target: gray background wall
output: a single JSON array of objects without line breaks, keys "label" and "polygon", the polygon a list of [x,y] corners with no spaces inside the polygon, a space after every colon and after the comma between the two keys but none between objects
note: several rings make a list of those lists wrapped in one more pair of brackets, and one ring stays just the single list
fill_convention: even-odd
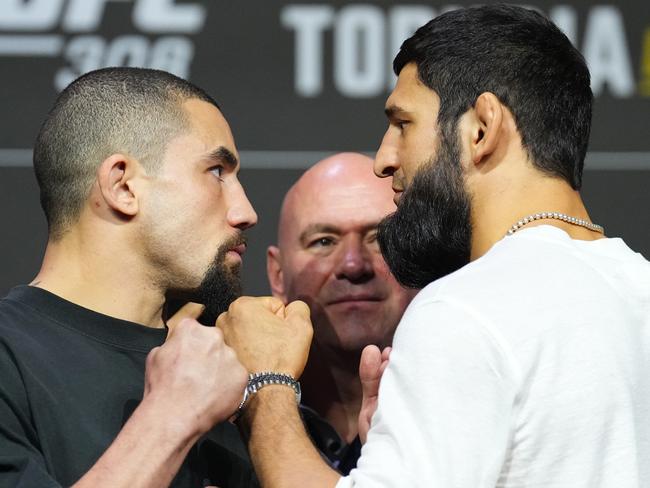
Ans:
[{"label": "gray background wall", "polygon": [[[60,88],[83,72],[106,65],[137,65],[166,69],[189,79],[208,90],[219,101],[233,129],[242,157],[242,179],[261,219],[259,225],[250,232],[250,247],[245,260],[244,279],[247,293],[267,293],[264,269],[264,248],[275,239],[275,226],[282,195],[303,170],[327,153],[343,150],[375,151],[384,130],[383,104],[393,82],[389,64],[401,41],[426,20],[452,6],[437,2],[290,2],[284,1],[52,0],[0,1],[0,288],[2,295],[14,284],[28,282],[36,272],[46,242],[45,224],[38,205],[38,194],[31,168],[31,145],[44,116]],[[604,225],[609,236],[622,236],[631,247],[650,257],[650,13],[645,0],[610,3],[574,2],[529,2],[556,21],[582,51],[590,65],[596,101],[594,121],[583,194],[594,220]]]}]

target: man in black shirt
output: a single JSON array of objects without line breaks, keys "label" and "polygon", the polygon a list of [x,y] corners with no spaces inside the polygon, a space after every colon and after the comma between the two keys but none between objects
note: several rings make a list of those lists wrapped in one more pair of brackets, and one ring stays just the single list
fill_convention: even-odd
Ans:
[{"label": "man in black shirt", "polygon": [[285,303],[299,299],[310,305],[314,336],[308,362],[301,379],[303,405],[301,411],[306,426],[316,446],[334,468],[345,474],[355,467],[361,447],[358,436],[358,418],[362,401],[362,388],[359,376],[360,355],[365,346],[373,344],[383,349],[390,346],[397,325],[414,292],[399,285],[388,269],[376,241],[377,227],[381,219],[395,210],[390,182],[376,177],[373,172],[373,160],[361,154],[341,153],[321,161],[305,172],[287,194],[283,203],[278,230],[278,246],[270,246],[267,255],[267,271],[273,294]]},{"label": "man in black shirt", "polygon": [[169,298],[189,299],[206,304],[206,312],[215,316],[238,294],[240,265],[245,243],[242,232],[255,223],[257,218],[237,178],[239,164],[232,134],[216,103],[204,91],[166,72],[129,68],[111,68],[85,74],[62,92],[42,127],[34,148],[34,165],[50,234],[41,270],[30,286],[15,287],[0,303],[0,486],[77,487],[221,486],[256,486],[256,480],[234,426],[224,422],[237,408],[247,377],[233,350],[225,345],[220,331],[187,318],[168,331],[163,320],[164,302]]}]

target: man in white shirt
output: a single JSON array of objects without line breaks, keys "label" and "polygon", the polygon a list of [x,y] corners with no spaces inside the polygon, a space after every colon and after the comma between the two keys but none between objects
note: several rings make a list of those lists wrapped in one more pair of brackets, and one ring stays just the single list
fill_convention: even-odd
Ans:
[{"label": "man in white shirt", "polygon": [[[324,465],[302,430],[291,389],[281,384],[263,387],[244,404],[241,426],[249,435],[249,449],[264,487],[563,487],[640,488],[650,484],[650,264],[617,238],[605,238],[604,228],[592,222],[578,192],[590,128],[592,94],[585,60],[558,29],[540,14],[517,7],[500,5],[458,10],[442,15],[419,29],[402,47],[393,64],[399,81],[385,104],[389,125],[376,158],[375,173],[391,177],[398,210],[380,226],[379,240],[384,257],[398,280],[409,286],[427,286],[409,306],[396,332],[391,360],[382,379],[379,401],[357,469],[343,479]],[[279,370],[298,376],[303,369],[310,328],[305,304],[293,303],[285,309],[272,299],[237,301],[218,323],[248,371]]]}]

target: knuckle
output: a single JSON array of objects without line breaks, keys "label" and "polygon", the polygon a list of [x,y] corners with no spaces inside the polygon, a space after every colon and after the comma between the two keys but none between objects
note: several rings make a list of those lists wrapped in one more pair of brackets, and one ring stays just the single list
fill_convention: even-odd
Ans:
[{"label": "knuckle", "polygon": [[218,317],[216,321],[216,323],[219,327],[220,326],[225,322],[227,322],[228,316],[228,312],[226,311],[227,312],[222,312]]},{"label": "knuckle", "polygon": [[223,343],[224,341],[224,333],[220,328],[216,327],[215,327],[213,332],[213,336],[216,343]]},{"label": "knuckle", "polygon": [[225,345],[224,348],[224,357],[227,361],[231,362],[235,362],[239,363],[238,357],[236,351],[232,348],[229,346]]},{"label": "knuckle", "polygon": [[150,369],[154,363],[160,349],[160,346],[153,348],[148,354],[146,358],[145,365],[145,369]]},{"label": "knuckle", "polygon": [[246,369],[243,365],[239,365],[239,367],[237,373],[237,378],[239,382],[242,386],[243,387],[247,384],[248,380],[248,373]]},{"label": "knuckle", "polygon": [[240,310],[244,309],[252,303],[254,302],[255,298],[253,297],[246,296],[242,296],[240,297],[239,297],[231,303],[231,308],[234,310],[240,311]]},{"label": "knuckle", "polygon": [[181,320],[176,327],[175,331],[180,333],[181,337],[189,335],[195,333],[200,325],[197,321],[191,318],[186,317]]}]

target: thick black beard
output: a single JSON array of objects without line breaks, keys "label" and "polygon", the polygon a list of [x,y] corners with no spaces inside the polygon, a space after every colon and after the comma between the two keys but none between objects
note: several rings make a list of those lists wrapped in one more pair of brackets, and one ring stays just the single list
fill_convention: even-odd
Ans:
[{"label": "thick black beard", "polygon": [[439,149],[436,155],[419,169],[410,185],[403,193],[396,212],[382,220],[379,226],[378,241],[384,258],[396,279],[405,287],[419,289],[469,263],[472,233],[470,215],[471,199],[465,188],[457,140],[457,132],[453,130],[450,139],[442,135]]},{"label": "thick black beard", "polygon": [[217,255],[205,274],[200,285],[195,291],[195,297],[193,300],[206,306],[198,321],[205,325],[213,326],[220,314],[228,310],[230,304],[242,294],[242,289],[239,265],[228,267],[225,262],[225,257],[228,250],[246,241],[243,236],[239,235],[223,244],[219,249]]},{"label": "thick black beard", "polygon": [[203,304],[205,308],[198,321],[204,325],[214,326],[217,318],[222,312],[227,311],[230,304],[242,294],[242,288],[240,274],[240,265],[227,266],[225,261],[226,253],[234,247],[247,242],[244,235],[238,234],[220,246],[215,257],[204,274],[200,284],[194,289],[171,289],[166,292],[166,307],[164,315],[167,320],[187,302],[193,302]]},{"label": "thick black beard", "polygon": [[228,310],[230,304],[242,294],[242,290],[240,276],[240,267],[236,266],[232,268],[228,268],[223,262],[219,263],[213,263],[206,274],[197,292],[198,302],[204,304],[205,308],[198,320],[205,325],[213,326],[220,314]]}]

